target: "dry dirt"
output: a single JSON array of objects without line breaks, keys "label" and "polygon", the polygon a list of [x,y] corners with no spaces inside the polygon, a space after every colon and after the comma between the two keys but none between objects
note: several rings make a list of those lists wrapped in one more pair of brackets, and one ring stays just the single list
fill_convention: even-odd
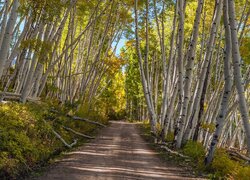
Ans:
[{"label": "dry dirt", "polygon": [[185,179],[183,180],[192,179],[196,179],[191,177],[190,173],[185,170],[181,167],[176,167],[163,162],[157,155],[140,136],[135,124],[128,123],[118,121],[120,122],[111,122],[111,126],[104,128],[98,137],[87,144],[70,153],[67,153],[65,157],[54,164],[40,177],[35,178],[39,180],[50,180],[54,179],[63,180],[129,180],[140,180]]}]

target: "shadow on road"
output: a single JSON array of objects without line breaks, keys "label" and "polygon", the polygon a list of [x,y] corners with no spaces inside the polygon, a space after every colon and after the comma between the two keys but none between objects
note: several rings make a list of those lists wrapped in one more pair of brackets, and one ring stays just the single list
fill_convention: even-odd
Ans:
[{"label": "shadow on road", "polygon": [[175,167],[170,165],[168,166],[164,163],[159,158],[148,146],[146,142],[141,138],[135,124],[123,122],[119,121],[119,122],[116,121],[111,123],[110,127],[105,128],[101,134],[97,138],[86,145],[73,152],[67,153],[66,157],[58,162],[41,177],[37,178],[43,180],[55,179],[66,180],[82,179],[83,180],[96,180],[100,179],[103,180],[136,179],[141,180],[182,179],[193,179],[188,172],[179,167]]}]

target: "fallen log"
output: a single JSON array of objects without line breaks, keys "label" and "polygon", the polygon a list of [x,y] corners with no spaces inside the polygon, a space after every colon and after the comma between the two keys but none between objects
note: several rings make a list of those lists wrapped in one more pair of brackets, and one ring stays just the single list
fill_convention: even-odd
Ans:
[{"label": "fallen log", "polygon": [[[68,117],[74,120],[84,121],[85,122],[97,125],[104,127],[108,127],[107,126],[101,123],[94,121],[88,120],[90,119],[83,118],[76,116],[72,116],[68,114],[66,115],[62,115]],[[60,112],[54,109],[49,110],[54,113],[56,113],[60,115],[61,115]]]},{"label": "fallen log", "polygon": [[[54,129],[51,129],[53,133],[66,147],[71,148],[75,145],[77,144],[77,139],[73,139],[75,140],[70,144],[69,144],[63,139],[61,135],[57,133]],[[47,123],[44,119],[43,121],[47,124]]]},{"label": "fallen log", "polygon": [[1,97],[2,95],[6,96],[4,95],[8,96],[12,96],[19,97],[22,95],[18,93],[6,92],[0,92]]},{"label": "fallen log", "polygon": [[61,140],[62,143],[63,141],[63,143],[66,147],[71,148],[75,145],[77,144],[77,139],[74,139],[74,142],[70,144],[67,143],[57,132],[52,129],[52,131],[59,140]]},{"label": "fallen log", "polygon": [[94,139],[94,137],[89,136],[76,131],[68,127],[62,126],[65,130],[69,131],[77,135],[81,136],[85,138],[92,139]]},{"label": "fallen log", "polygon": [[[20,97],[12,96],[4,96],[4,98],[2,99],[6,100],[10,100],[19,101],[20,99]],[[28,97],[27,100],[29,102],[37,102],[41,100],[39,99],[37,99]]]},{"label": "fallen log", "polygon": [[248,157],[245,155],[239,153],[239,152],[229,149],[228,148],[227,152],[230,156],[235,157],[242,160],[247,161],[249,164],[250,162],[250,157]]},{"label": "fallen log", "polygon": [[75,116],[67,115],[67,117],[69,117],[74,120],[78,120],[86,122],[97,125],[104,127],[105,127],[107,126],[103,124],[95,121],[88,120],[88,119]]},{"label": "fallen log", "polygon": [[160,147],[170,153],[184,158],[191,158],[187,156],[180,153],[176,151],[171,150],[171,149],[166,146],[161,145]]},{"label": "fallen log", "polygon": [[[0,97],[1,97],[0,99],[4,100],[8,99],[6,100],[14,100],[19,101],[21,96],[21,94],[14,93],[10,92],[0,92]],[[27,101],[31,102],[35,102],[40,101],[40,98],[37,98],[27,97]]]}]

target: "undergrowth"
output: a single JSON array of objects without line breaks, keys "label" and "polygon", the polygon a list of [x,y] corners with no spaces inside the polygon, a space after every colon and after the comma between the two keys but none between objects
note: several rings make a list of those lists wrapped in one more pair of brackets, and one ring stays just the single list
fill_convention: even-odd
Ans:
[{"label": "undergrowth", "polygon": [[[158,145],[152,145],[161,155],[166,161],[179,165],[188,167],[192,167],[191,170],[194,170],[196,175],[204,175],[210,179],[223,179],[246,180],[250,180],[250,166],[243,162],[233,160],[227,153],[225,149],[220,149],[220,148],[216,150],[214,159],[211,165],[206,167],[204,163],[206,152],[202,144],[198,142],[188,141],[183,148],[179,150],[179,152],[189,157],[190,161],[185,158],[178,157],[165,151],[161,149],[156,147]],[[149,142],[153,143],[153,141],[150,132],[150,126],[148,122],[144,122],[144,123],[140,125],[144,138]],[[166,142],[169,143],[173,140],[173,135],[171,132],[166,138]]]},{"label": "undergrowth", "polygon": [[[60,103],[53,101],[40,104],[33,103],[21,104],[14,102],[4,104],[0,104],[0,179],[20,179],[35,169],[38,169],[49,161],[53,157],[68,149],[58,140],[52,132],[52,128],[62,136],[69,144],[73,142],[74,139],[78,139],[78,145],[83,144],[87,140],[69,132],[62,128],[62,125],[72,128],[76,131],[90,135],[94,134],[97,127],[94,125],[79,121],[72,120],[64,115],[68,113],[77,114],[83,117],[101,121],[102,123],[106,123],[107,119],[95,111],[87,112],[83,109],[77,112],[72,111],[77,108],[73,105],[60,105]],[[58,114],[53,113],[51,109],[56,110]]]}]

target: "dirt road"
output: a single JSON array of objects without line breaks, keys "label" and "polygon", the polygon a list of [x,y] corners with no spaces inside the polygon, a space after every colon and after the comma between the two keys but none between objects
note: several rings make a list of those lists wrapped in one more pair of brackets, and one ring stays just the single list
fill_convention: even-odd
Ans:
[{"label": "dirt road", "polygon": [[141,180],[184,179],[192,179],[187,171],[186,173],[181,167],[175,167],[162,162],[156,154],[149,148],[147,144],[140,136],[135,124],[132,124],[124,122],[112,122],[110,127],[105,128],[97,138],[84,146],[73,152],[68,153],[65,158],[59,161],[54,165],[41,177],[36,178],[40,180],[49,180],[53,179],[64,180],[129,180]]}]

